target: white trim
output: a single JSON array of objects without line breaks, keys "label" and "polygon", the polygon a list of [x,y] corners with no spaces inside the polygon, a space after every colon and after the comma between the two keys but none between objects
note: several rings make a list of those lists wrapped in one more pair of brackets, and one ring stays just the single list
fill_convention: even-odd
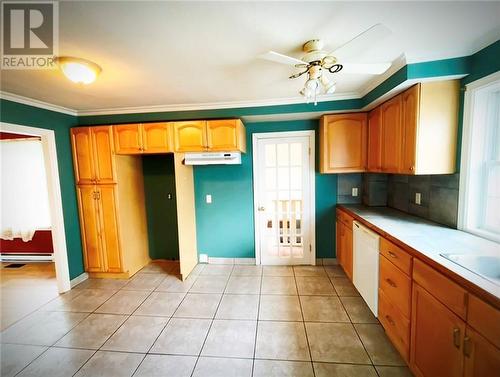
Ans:
[{"label": "white trim", "polygon": [[[477,89],[482,89],[490,84],[500,80],[500,70],[494,73],[472,82],[466,85],[466,89],[464,99],[463,117],[462,140],[459,185],[459,198],[458,209],[457,228],[484,238],[488,238],[487,234],[479,229],[471,228],[467,222],[468,214],[468,202],[470,187],[469,183],[470,179],[470,160],[473,126],[474,111],[473,106]],[[495,238],[491,240],[498,242]]]},{"label": "white trim", "polygon": [[65,232],[62,202],[61,196],[59,175],[55,137],[55,132],[51,130],[20,125],[0,122],[0,131],[37,136],[41,137],[44,156],[47,179],[51,220],[51,225],[57,283],[59,292],[62,293],[71,289],[69,271]]},{"label": "white trim", "polygon": [[0,255],[0,261],[3,262],[26,261],[31,262],[53,262],[54,260],[53,254],[20,254],[6,253]]},{"label": "white trim", "polygon": [[0,98],[11,101],[35,107],[57,112],[75,116],[79,115],[78,114],[78,110],[72,109],[57,105],[49,103],[35,99],[19,95],[3,91],[0,91]]},{"label": "white trim", "polygon": [[70,281],[70,284],[71,288],[75,288],[74,287],[88,279],[89,277],[88,273],[85,272]]},{"label": "white trim", "polygon": [[316,243],[315,224],[316,220],[315,213],[315,130],[306,130],[304,131],[270,132],[262,133],[254,133],[252,136],[253,181],[254,211],[254,225],[255,259],[257,265],[261,265],[262,261],[259,247],[260,243],[260,227],[258,223],[259,214],[258,207],[258,196],[259,178],[257,173],[258,165],[257,144],[259,139],[279,138],[305,136],[309,136],[309,146],[312,152],[309,154],[310,172],[310,186],[309,191],[311,208],[310,209],[310,237],[311,251],[309,259],[311,265],[316,265]]},{"label": "white trim", "polygon": [[209,257],[208,260],[208,264],[231,265],[254,265],[257,263],[256,262],[255,258],[236,258],[214,257]]}]

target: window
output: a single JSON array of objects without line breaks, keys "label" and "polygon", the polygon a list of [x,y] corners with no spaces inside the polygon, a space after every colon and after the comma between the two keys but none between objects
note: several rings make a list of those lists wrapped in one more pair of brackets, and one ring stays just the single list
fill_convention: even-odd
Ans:
[{"label": "window", "polygon": [[459,228],[495,241],[500,242],[500,71],[487,77],[469,84],[466,92],[465,103],[460,189],[459,218]]}]

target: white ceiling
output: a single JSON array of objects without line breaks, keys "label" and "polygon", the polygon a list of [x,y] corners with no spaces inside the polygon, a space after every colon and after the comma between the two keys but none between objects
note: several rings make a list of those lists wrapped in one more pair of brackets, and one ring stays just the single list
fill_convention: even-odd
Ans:
[{"label": "white ceiling", "polygon": [[[96,82],[87,86],[78,86],[65,79],[59,71],[35,70],[2,70],[1,85],[2,91],[81,111],[137,107],[189,105],[194,108],[208,104],[219,106],[275,103],[302,101],[298,93],[305,79],[288,80],[293,68],[255,58],[260,54],[272,50],[300,57],[302,43],[313,38],[323,38],[327,47],[334,49],[375,24],[383,22],[394,34],[352,60],[358,62],[373,62],[394,61],[404,52],[409,63],[469,55],[497,40],[500,33],[500,2],[382,2],[289,2],[223,2],[95,2],[73,1],[60,3],[60,55],[83,57],[102,65],[103,71]],[[378,80],[372,76],[340,74],[338,78],[337,98],[360,96]]]}]

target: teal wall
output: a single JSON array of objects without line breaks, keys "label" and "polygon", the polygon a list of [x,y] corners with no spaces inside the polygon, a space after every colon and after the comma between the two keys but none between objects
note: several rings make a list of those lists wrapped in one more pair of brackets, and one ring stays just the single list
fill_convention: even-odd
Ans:
[{"label": "teal wall", "polygon": [[[151,155],[142,157],[143,166],[144,184],[148,230],[149,254],[152,259],[179,259],[178,247],[177,216],[175,183],[174,162],[173,154],[166,155]],[[168,194],[171,194],[171,199],[168,199]]]},{"label": "teal wall", "polygon": [[[299,121],[251,123],[246,124],[247,142],[247,153],[242,156],[242,165],[197,166],[194,170],[198,252],[207,254],[212,257],[255,257],[253,203],[253,168],[252,137],[253,133],[309,130],[317,130],[319,124],[318,120],[305,120]],[[321,175],[316,172],[316,248],[317,257],[335,257],[335,234],[334,230],[335,222],[334,208],[336,204],[337,175]],[[212,195],[212,204],[205,203],[205,197],[208,193]]]},{"label": "teal wall", "polygon": [[78,213],[74,180],[72,156],[71,149],[69,128],[77,125],[77,117],[34,107],[2,99],[0,103],[0,121],[8,123],[54,130],[55,134],[62,201],[66,241],[67,245],[70,279],[74,278],[84,272],[84,271]]}]

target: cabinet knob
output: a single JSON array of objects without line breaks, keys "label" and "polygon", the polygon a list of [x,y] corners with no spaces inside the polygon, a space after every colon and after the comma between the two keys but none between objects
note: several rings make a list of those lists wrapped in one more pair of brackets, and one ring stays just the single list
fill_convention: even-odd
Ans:
[{"label": "cabinet knob", "polygon": [[388,254],[393,258],[397,258],[397,256],[394,252],[390,251],[388,251]]},{"label": "cabinet knob", "polygon": [[458,328],[454,328],[453,331],[453,341],[454,345],[456,348],[460,348],[460,329]]},{"label": "cabinet knob", "polygon": [[464,349],[464,354],[466,357],[470,357],[471,355],[471,348],[472,346],[471,339],[469,336],[465,336],[464,339],[464,346],[463,351]]},{"label": "cabinet knob", "polygon": [[396,283],[389,278],[387,278],[386,281],[390,286],[395,288],[397,287]]}]

